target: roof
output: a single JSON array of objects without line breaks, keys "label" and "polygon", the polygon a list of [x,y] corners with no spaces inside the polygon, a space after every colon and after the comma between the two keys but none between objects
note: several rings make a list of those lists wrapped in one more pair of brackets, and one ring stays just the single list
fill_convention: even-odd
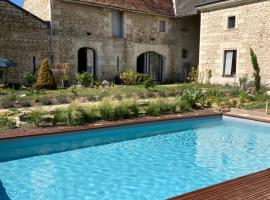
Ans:
[{"label": "roof", "polygon": [[174,11],[174,5],[172,0],[67,0],[69,1],[85,3],[88,3],[93,5],[110,7],[118,9],[123,9],[133,11],[141,12],[158,15],[165,16],[175,16]]},{"label": "roof", "polygon": [[197,14],[197,7],[201,5],[203,5],[215,3],[222,1],[225,1],[223,0],[176,0],[176,6],[175,4],[176,10],[176,14],[178,17],[190,15]]},{"label": "roof", "polygon": [[20,10],[27,15],[32,17],[37,20],[47,25],[48,26],[51,24],[47,21],[45,21],[33,14],[19,6],[9,0],[2,0],[5,2],[17,9]]}]

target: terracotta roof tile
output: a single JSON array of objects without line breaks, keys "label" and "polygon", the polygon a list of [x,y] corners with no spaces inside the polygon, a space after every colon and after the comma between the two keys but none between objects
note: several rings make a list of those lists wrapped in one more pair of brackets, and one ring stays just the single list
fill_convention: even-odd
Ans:
[{"label": "terracotta roof tile", "polygon": [[78,1],[104,6],[108,6],[123,9],[131,10],[149,13],[157,15],[174,16],[174,8],[173,1],[171,0],[75,0]]}]

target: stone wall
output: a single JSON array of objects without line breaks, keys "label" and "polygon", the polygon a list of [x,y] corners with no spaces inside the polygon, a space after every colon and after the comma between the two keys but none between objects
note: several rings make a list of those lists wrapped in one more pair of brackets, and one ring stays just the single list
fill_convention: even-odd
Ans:
[{"label": "stone wall", "polygon": [[[99,79],[111,79],[121,72],[130,69],[136,70],[137,61],[137,57],[145,52],[152,51],[162,55],[164,59],[163,76],[163,81],[172,81],[182,78],[182,70],[184,62],[193,65],[198,65],[199,29],[199,21],[198,17],[191,17],[175,19],[176,18],[165,17],[132,12],[124,12],[124,38],[112,38],[111,9],[76,3],[71,3],[57,0],[52,7],[53,49],[53,53],[54,57],[53,62],[58,63],[70,63],[75,74],[78,70],[78,49],[85,47],[93,49],[96,53],[97,74]],[[164,19],[167,23],[167,28],[166,33],[159,33],[159,21]],[[189,49],[189,57],[186,59],[182,59],[182,48]],[[117,70],[117,56],[120,62],[120,68]]]},{"label": "stone wall", "polygon": [[[238,79],[246,74],[252,79],[253,69],[251,63],[250,52],[250,48],[253,48],[258,57],[258,61],[261,68],[262,80],[264,82],[270,82],[270,61],[269,57],[270,47],[270,20],[269,16],[270,10],[270,1],[266,0],[239,6],[205,12],[201,12],[201,33],[200,56],[200,72],[203,72],[207,69],[212,69],[214,75],[211,82],[220,83],[231,83],[238,82]],[[237,68],[235,77],[228,78],[222,77],[224,61],[223,59],[224,55],[224,49],[236,49],[238,54],[237,59]],[[232,15],[236,17],[236,30],[227,30],[227,18]]]},{"label": "stone wall", "polygon": [[[35,57],[36,62],[36,66],[38,67],[41,59],[48,57],[48,25],[33,15],[9,2],[5,1],[0,1],[0,25],[1,29],[0,34],[0,56],[11,60],[17,63],[17,67],[8,70],[8,81],[11,83],[17,83],[21,82],[25,73],[33,71],[33,57]],[[1,72],[0,82],[3,82],[3,78],[5,78],[5,72]]]},{"label": "stone wall", "polygon": [[52,0],[24,0],[23,8],[27,10],[33,14],[37,16],[43,20],[46,21],[50,21],[50,1]]}]

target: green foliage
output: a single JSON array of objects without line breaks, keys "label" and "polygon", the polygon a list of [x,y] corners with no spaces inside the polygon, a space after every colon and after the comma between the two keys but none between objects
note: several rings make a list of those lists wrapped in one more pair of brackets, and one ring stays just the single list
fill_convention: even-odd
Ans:
[{"label": "green foliage", "polygon": [[150,101],[147,106],[146,109],[146,113],[151,116],[159,116],[161,114],[160,109],[160,102],[156,101]]},{"label": "green foliage", "polygon": [[138,102],[135,100],[134,100],[130,102],[128,106],[132,116],[137,117],[138,117],[140,112],[140,108]]},{"label": "green foliage", "polygon": [[81,112],[82,116],[82,117],[85,121],[87,123],[93,122],[97,120],[98,118],[98,113],[96,108],[89,106],[85,107],[84,107],[78,110]]},{"label": "green foliage", "polygon": [[247,89],[248,75],[247,74],[243,75],[243,76],[239,78],[239,86],[244,90],[246,90]]},{"label": "green foliage", "polygon": [[194,90],[190,89],[188,90],[184,90],[184,92],[182,94],[181,98],[189,103],[192,108],[196,108],[197,107],[196,103],[197,103],[199,99],[203,98],[203,95],[201,90]]},{"label": "green foliage", "polygon": [[198,81],[198,75],[199,77],[198,69],[196,67],[192,67],[192,69],[190,73],[189,74],[187,79],[191,82],[194,83],[192,82],[197,83]]},{"label": "green foliage", "polygon": [[174,103],[163,100],[159,100],[158,102],[159,108],[161,114],[165,114],[175,112],[176,108],[176,105]]},{"label": "green foliage", "polygon": [[212,77],[213,76],[212,71],[211,69],[207,69],[206,71],[207,75],[207,79],[206,83],[209,84],[210,84],[210,81]]},{"label": "green foliage", "polygon": [[257,93],[259,93],[259,92],[261,88],[261,83],[260,68],[258,63],[257,56],[253,50],[254,49],[250,48],[250,52],[251,60],[253,66],[254,72],[253,76],[254,76],[255,81],[254,85],[255,83],[255,88]]},{"label": "green foliage", "polygon": [[157,85],[156,81],[155,81],[151,79],[153,78],[149,77],[144,81],[144,86],[147,90],[149,88],[153,88]]},{"label": "green foliage", "polygon": [[35,82],[36,84],[37,78],[36,74],[30,73],[25,73],[25,74],[23,78],[23,85],[27,87],[32,87],[32,86]]},{"label": "green foliage", "polygon": [[41,64],[39,71],[37,82],[33,85],[33,88],[38,89],[56,89],[56,83],[54,79],[53,73],[49,66],[48,59],[44,59]]},{"label": "green foliage", "polygon": [[84,73],[80,73],[76,74],[76,81],[80,84],[85,87],[89,87],[94,85],[94,75],[90,73],[86,72],[82,72]]},{"label": "green foliage", "polygon": [[68,126],[72,126],[77,125],[82,123],[83,121],[82,113],[79,110],[80,108],[76,102],[72,102],[68,107],[66,110],[65,115],[66,123]]},{"label": "green foliage", "polygon": [[4,115],[0,115],[0,130],[5,130],[12,129],[16,128],[16,122],[10,119],[6,116]]},{"label": "green foliage", "polygon": [[124,85],[136,85],[140,84],[143,80],[144,79],[144,75],[138,73],[132,70],[129,70],[129,71],[121,73],[120,75],[120,79],[121,79]]},{"label": "green foliage", "polygon": [[55,125],[60,122],[66,122],[66,110],[61,108],[59,108],[53,111],[53,125]]},{"label": "green foliage", "polygon": [[190,102],[185,99],[184,99],[180,97],[176,97],[175,99],[176,105],[180,112],[183,112],[188,111],[192,108]]},{"label": "green foliage", "polygon": [[52,99],[52,98],[48,96],[45,96],[39,99],[39,103],[40,101],[42,104],[43,105],[52,105],[53,104]]},{"label": "green foliage", "polygon": [[44,113],[41,109],[37,108],[36,109],[27,114],[27,121],[28,123],[33,124],[38,127],[40,127],[40,126],[43,121]]},{"label": "green foliage", "polygon": [[57,100],[59,104],[67,104],[68,103],[67,96],[62,95],[60,96],[59,96]]},{"label": "green foliage", "polygon": [[99,112],[101,116],[102,119],[104,120],[108,120],[112,119],[114,113],[113,106],[109,99],[107,98],[105,98],[99,105]]},{"label": "green foliage", "polygon": [[125,119],[129,117],[130,115],[129,103],[127,101],[123,101],[121,102],[115,106],[114,111],[114,119]]},{"label": "green foliage", "polygon": [[8,92],[8,94],[1,99],[1,106],[6,109],[10,108],[14,108],[15,101],[17,100],[17,96],[15,90],[12,90]]},{"label": "green foliage", "polygon": [[20,106],[23,107],[27,108],[25,107],[31,107],[32,105],[31,106],[31,101],[27,100],[21,100],[20,102]]}]

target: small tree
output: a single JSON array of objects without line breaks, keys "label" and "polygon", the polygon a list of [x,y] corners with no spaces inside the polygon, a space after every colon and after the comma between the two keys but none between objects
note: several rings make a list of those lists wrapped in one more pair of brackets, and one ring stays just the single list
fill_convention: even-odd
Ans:
[{"label": "small tree", "polygon": [[56,89],[56,83],[54,78],[53,73],[49,66],[48,59],[44,59],[43,61],[42,59],[41,65],[39,71],[37,82],[33,85],[33,88],[38,89]]},{"label": "small tree", "polygon": [[256,92],[259,92],[261,88],[261,83],[260,68],[258,63],[257,56],[253,50],[254,49],[250,48],[251,61],[253,66],[254,71],[253,75],[255,80],[255,84],[254,82],[255,86]]}]

